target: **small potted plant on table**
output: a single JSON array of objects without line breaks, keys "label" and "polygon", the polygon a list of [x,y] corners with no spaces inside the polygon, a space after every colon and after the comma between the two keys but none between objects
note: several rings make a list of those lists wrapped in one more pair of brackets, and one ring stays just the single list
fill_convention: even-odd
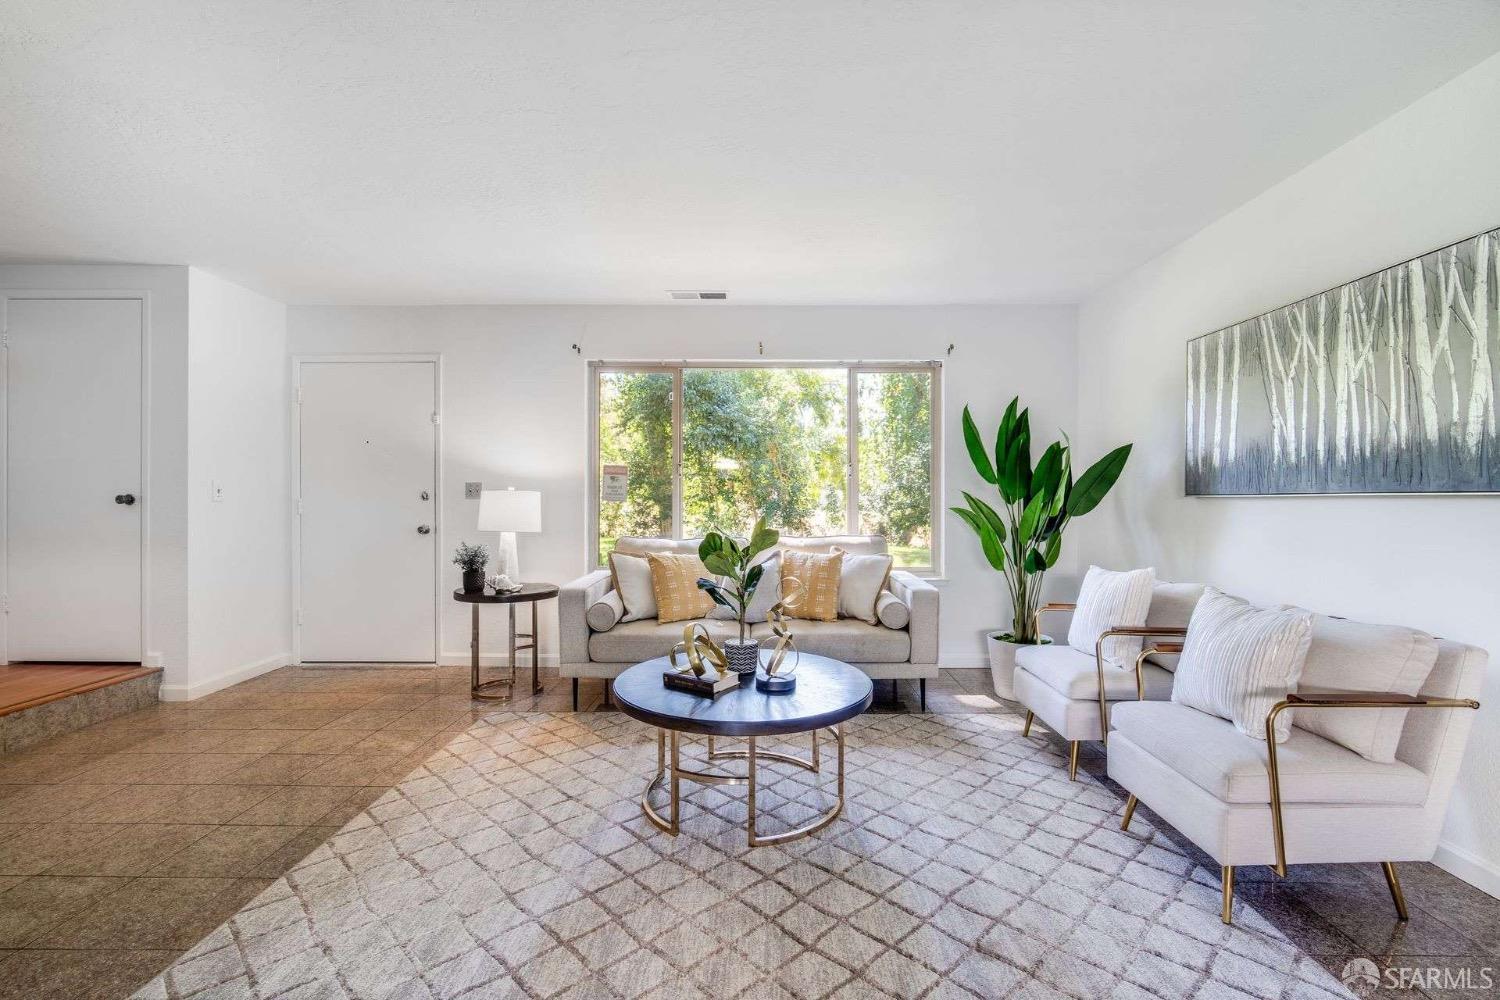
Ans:
[{"label": "small potted plant on table", "polygon": [[726,640],[722,646],[729,668],[743,676],[753,675],[759,663],[759,643],[748,635],[747,611],[764,573],[764,564],[751,565],[754,557],[778,544],[780,534],[766,525],[763,517],[756,522],[747,545],[741,546],[732,538],[720,531],[710,531],[700,545],[699,556],[705,568],[720,579],[701,578],[697,584],[716,604],[734,611],[738,625],[738,638]]},{"label": "small potted plant on table", "polygon": [[1019,397],[1010,401],[999,426],[992,460],[967,407],[963,411],[962,425],[968,453],[979,476],[998,491],[1001,513],[968,492],[962,493],[968,506],[949,508],[977,533],[984,556],[993,569],[1003,574],[1010,597],[1010,627],[986,634],[992,677],[998,697],[1014,699],[1012,682],[1017,648],[1051,641],[1040,633],[1036,622],[1044,575],[1059,560],[1063,532],[1072,519],[1092,511],[1117,481],[1132,450],[1129,443],[1112,450],[1074,481],[1071,470],[1071,453],[1067,440],[1050,444],[1032,467],[1029,410],[1019,410]]},{"label": "small potted plant on table", "polygon": [[480,593],[484,590],[485,575],[484,570],[490,554],[485,546],[461,543],[456,550],[452,561],[462,569],[462,588],[465,593]]}]

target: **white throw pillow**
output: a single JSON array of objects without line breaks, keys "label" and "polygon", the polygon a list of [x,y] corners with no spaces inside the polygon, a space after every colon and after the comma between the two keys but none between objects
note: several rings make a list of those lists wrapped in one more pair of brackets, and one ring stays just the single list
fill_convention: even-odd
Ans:
[{"label": "white throw pillow", "polygon": [[[1207,586],[1192,616],[1172,688],[1172,701],[1231,721],[1240,732],[1255,739],[1265,740],[1265,721],[1272,707],[1297,687],[1312,637],[1312,613],[1297,608],[1261,608]],[[1277,716],[1276,742],[1286,741],[1292,722],[1290,709]]]},{"label": "white throw pillow", "polygon": [[[780,552],[774,552],[768,558],[755,560],[752,565],[764,565],[762,576],[752,597],[746,615],[746,621],[751,624],[764,622],[772,606],[780,600],[781,592],[781,569]],[[716,604],[708,617],[712,619],[734,621],[737,617],[733,609]]]},{"label": "white throw pillow", "polygon": [[[1439,643],[1432,636],[1406,627],[1368,624],[1320,615],[1312,616],[1312,638],[1297,690],[1303,692],[1357,691],[1417,695],[1436,663]],[[1294,712],[1294,725],[1324,737],[1378,763],[1393,763],[1409,709],[1395,707],[1374,709],[1312,709]]]},{"label": "white throw pillow", "polygon": [[645,557],[628,555],[616,552],[610,555],[611,572],[614,578],[614,589],[620,596],[625,612],[619,621],[623,622],[656,618],[658,613],[650,565]]},{"label": "white throw pillow", "polygon": [[595,632],[607,632],[619,622],[625,613],[623,603],[618,591],[611,590],[602,598],[590,606],[586,613],[586,621],[590,629]]},{"label": "white throw pillow", "polygon": [[839,617],[859,619],[873,625],[878,623],[877,603],[888,581],[894,558],[888,555],[855,555],[840,547],[834,547],[833,552],[843,552],[839,584]]},{"label": "white throw pillow", "polygon": [[[1068,633],[1068,645],[1093,656],[1100,635],[1113,626],[1137,627],[1145,625],[1150,608],[1154,579],[1154,568],[1117,572],[1091,565],[1083,581]],[[1142,647],[1142,637],[1114,636],[1105,641],[1102,648],[1105,665],[1123,669],[1132,669]]]}]

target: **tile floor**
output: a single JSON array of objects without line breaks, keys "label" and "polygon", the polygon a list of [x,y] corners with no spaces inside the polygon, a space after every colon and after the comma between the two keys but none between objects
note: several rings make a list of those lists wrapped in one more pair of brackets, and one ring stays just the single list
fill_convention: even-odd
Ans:
[{"label": "tile floor", "polygon": [[[127,996],[199,941],[399,781],[494,707],[469,701],[466,671],[456,668],[338,667],[281,669],[195,702],[155,706],[0,758],[0,996],[79,999]],[[1311,954],[1362,951],[1392,958],[1467,955],[1479,963],[1500,955],[1500,903],[1431,866],[1407,865],[1402,867],[1415,917],[1404,927],[1391,920],[1379,872],[1344,868],[1276,883],[1243,872],[1242,899]],[[955,714],[1011,711],[986,694],[986,671],[950,670],[928,685],[929,711]],[[520,699],[509,711],[567,712],[572,705],[569,684],[553,676],[540,697]],[[583,682],[584,711],[601,708],[602,684]],[[887,712],[916,706],[915,684],[902,684],[901,703],[876,705]],[[1084,767],[1098,775],[1103,758],[1085,754]],[[881,683],[876,698],[890,698],[890,686]]]}]

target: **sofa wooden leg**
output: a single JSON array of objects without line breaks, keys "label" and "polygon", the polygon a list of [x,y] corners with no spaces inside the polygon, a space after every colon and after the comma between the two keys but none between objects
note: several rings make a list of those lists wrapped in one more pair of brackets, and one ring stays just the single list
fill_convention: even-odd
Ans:
[{"label": "sofa wooden leg", "polygon": [[925,713],[927,711],[926,696],[926,678],[919,678],[919,690],[920,710]]},{"label": "sofa wooden leg", "polygon": [[1133,815],[1138,803],[1138,798],[1134,794],[1130,794],[1127,800],[1121,823],[1121,831],[1128,831]]},{"label": "sofa wooden leg", "polygon": [[1389,862],[1382,862],[1382,868],[1400,921],[1409,921],[1409,914],[1398,874],[1393,863]]},{"label": "sofa wooden leg", "polygon": [[575,677],[572,680],[571,686],[572,692],[572,709],[575,713],[579,711],[579,679]]},{"label": "sofa wooden leg", "polygon": [[1028,709],[1024,722],[1022,735],[1024,739],[1028,737],[1035,717],[1033,712]]},{"label": "sofa wooden leg", "polygon": [[1069,777],[1070,781],[1076,781],[1079,755],[1080,741],[1071,741],[1069,745]]},{"label": "sofa wooden leg", "polygon": [[608,678],[604,678],[604,689],[603,706],[607,708],[612,707],[611,696],[611,680]]},{"label": "sofa wooden leg", "polygon": [[1233,898],[1234,866],[1222,866],[1221,871],[1222,893],[1222,906],[1221,919],[1225,925],[1231,924],[1231,915]]}]

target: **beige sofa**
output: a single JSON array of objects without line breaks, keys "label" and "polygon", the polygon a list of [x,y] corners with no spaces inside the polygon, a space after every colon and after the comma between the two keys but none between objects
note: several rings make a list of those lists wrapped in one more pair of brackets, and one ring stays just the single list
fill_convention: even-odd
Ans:
[{"label": "beige sofa", "polygon": [[[799,651],[833,657],[860,668],[874,680],[918,679],[921,704],[925,711],[926,680],[937,676],[939,605],[937,589],[909,572],[892,570],[887,590],[907,608],[909,622],[901,629],[844,618],[832,622],[794,621],[793,631]],[[574,710],[578,708],[578,682],[581,677],[611,680],[633,664],[666,654],[681,637],[686,622],[661,623],[656,618],[619,623],[605,631],[596,631],[589,626],[587,610],[606,596],[613,587],[609,569],[599,569],[562,587],[559,595],[560,675],[572,680]],[[836,546],[855,554],[882,554],[888,550],[881,536],[839,536],[819,538],[783,538],[778,548],[826,552]],[[639,554],[651,551],[696,552],[700,539],[674,540],[624,537],[617,541],[615,552]],[[737,622],[709,618],[701,621],[716,640],[737,636]],[[770,634],[769,626],[762,622],[753,625],[751,635],[759,639]]]}]

